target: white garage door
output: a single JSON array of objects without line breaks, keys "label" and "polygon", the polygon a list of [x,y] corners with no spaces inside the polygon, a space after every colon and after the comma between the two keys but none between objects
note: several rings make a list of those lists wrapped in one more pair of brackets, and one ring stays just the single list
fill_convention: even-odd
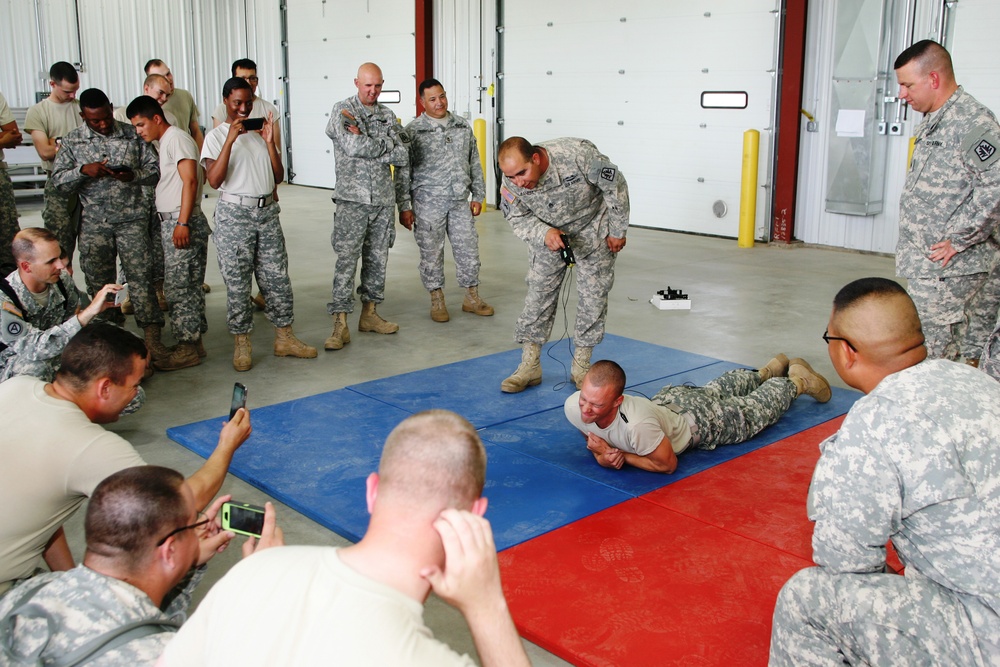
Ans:
[{"label": "white garage door", "polygon": [[[619,166],[629,182],[634,225],[736,237],[738,221],[743,132],[748,129],[761,130],[760,183],[764,185],[770,160],[771,99],[776,25],[775,0],[734,0],[597,2],[593,0],[504,0],[501,21],[501,109],[503,138],[520,135],[533,142],[563,136],[588,137]],[[746,109],[703,109],[701,102],[703,91],[741,91],[747,94]],[[757,238],[765,236],[767,189],[758,189]],[[719,218],[712,209],[717,200],[725,204],[729,212]]]},{"label": "white garage door", "polygon": [[332,2],[313,0],[287,0],[289,78],[288,95],[291,160],[290,183],[333,188],[335,184],[332,144],[324,132],[333,103],[357,93],[353,83],[359,65],[370,60],[381,67],[385,80],[381,101],[402,100],[388,105],[405,124],[415,116],[414,10],[412,0],[361,0],[349,2]]}]

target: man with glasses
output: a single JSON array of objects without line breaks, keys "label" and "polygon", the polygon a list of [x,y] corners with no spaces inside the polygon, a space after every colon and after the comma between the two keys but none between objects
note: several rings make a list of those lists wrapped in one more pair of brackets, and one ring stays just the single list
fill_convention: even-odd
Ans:
[{"label": "man with glasses", "polygon": [[566,399],[564,409],[567,420],[583,434],[589,450],[599,465],[619,470],[626,464],[651,472],[674,473],[678,464],[678,455],[691,448],[714,449],[718,446],[743,442],[779,420],[799,395],[806,394],[823,404],[833,396],[828,382],[803,359],[779,354],[758,370],[740,369],[729,371],[702,387],[682,385],[664,387],[652,399],[624,394],[626,379],[623,369],[614,361],[602,360],[594,363],[583,378],[582,389]]},{"label": "man with glasses", "polygon": [[[820,445],[821,454],[812,477],[807,506],[815,525],[812,540],[814,567],[801,570],[786,583],[775,604],[770,665],[897,664],[998,665],[1000,656],[1000,383],[964,364],[929,358],[916,308],[901,285],[883,278],[864,278],[846,285],[835,297],[826,335],[831,362],[844,382],[867,394],[854,404],[837,433]],[[905,577],[886,571],[886,544],[890,539],[905,568]]]},{"label": "man with glasses", "polygon": [[[43,574],[19,585],[0,600],[0,623],[11,628],[0,639],[9,656],[30,656],[44,664],[69,664],[60,660],[72,655],[81,664],[152,665],[182,622],[193,592],[203,576],[209,560],[226,547],[235,534],[222,531],[215,515],[229,496],[219,497],[204,514],[198,511],[192,489],[179,472],[155,465],[127,468],[108,477],[97,486],[88,507],[85,524],[87,547],[82,564],[69,571]],[[256,549],[281,543],[280,529],[274,527],[273,507],[268,504],[265,534],[275,538],[261,541]]]},{"label": "man with glasses", "polygon": [[48,176],[44,188],[45,205],[42,216],[45,228],[55,234],[72,265],[80,219],[79,199],[76,193],[62,193],[55,188],[52,178],[53,164],[64,136],[81,125],[80,106],[76,99],[80,84],[79,76],[74,66],[67,62],[60,61],[53,64],[49,71],[50,95],[27,110],[24,130],[31,136],[34,147]]},{"label": "man with glasses", "polygon": [[[61,524],[79,508],[102,479],[122,469],[146,464],[129,442],[100,426],[117,420],[123,408],[136,396],[147,362],[147,349],[140,338],[111,324],[101,323],[86,326],[70,340],[62,354],[60,367],[52,384],[27,376],[13,378],[0,385],[0,420],[4,425],[0,440],[0,505],[7,510],[0,515],[0,594],[17,580],[33,576],[43,557],[51,570],[66,570],[75,566]],[[235,450],[248,438],[251,428],[248,414],[242,408],[221,430],[218,446],[202,467],[187,479],[197,508],[206,508],[221,486]]]}]

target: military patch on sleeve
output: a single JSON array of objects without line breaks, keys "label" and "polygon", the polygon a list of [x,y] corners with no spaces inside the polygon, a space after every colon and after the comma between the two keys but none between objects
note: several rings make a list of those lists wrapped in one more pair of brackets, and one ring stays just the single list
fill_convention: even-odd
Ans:
[{"label": "military patch on sleeve", "polygon": [[501,186],[500,195],[501,195],[500,202],[501,213],[506,217],[509,215],[512,209],[513,202],[515,201],[516,197],[506,186]]},{"label": "military patch on sleeve", "polygon": [[990,159],[996,152],[996,148],[992,143],[985,139],[983,139],[973,148],[975,153],[980,160],[984,162]]},{"label": "military patch on sleeve", "polygon": [[27,326],[22,318],[5,308],[0,313],[0,338],[5,344],[9,345],[15,342],[27,333]]},{"label": "military patch on sleeve", "polygon": [[613,182],[617,174],[617,169],[613,167],[608,166],[601,169],[600,178],[606,181]]}]

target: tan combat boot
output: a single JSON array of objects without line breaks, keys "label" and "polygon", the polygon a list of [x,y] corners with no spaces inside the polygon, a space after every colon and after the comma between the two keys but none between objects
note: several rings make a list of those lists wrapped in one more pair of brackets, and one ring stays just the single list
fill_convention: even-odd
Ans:
[{"label": "tan combat boot", "polygon": [[467,312],[482,316],[492,316],[494,313],[494,308],[481,299],[478,293],[478,286],[466,287],[466,293],[462,307],[463,312]]},{"label": "tan combat boot", "polygon": [[585,376],[589,370],[591,365],[590,361],[593,347],[576,346],[571,367],[571,377],[577,389],[581,389],[583,382]]},{"label": "tan combat boot", "polygon": [[431,308],[430,313],[431,319],[435,322],[445,322],[449,321],[450,317],[446,307],[443,291],[439,288],[430,292],[431,300]]},{"label": "tan combat boot", "polygon": [[398,325],[385,320],[378,315],[376,311],[376,304],[373,302],[363,302],[362,312],[359,319],[358,330],[361,332],[373,332],[383,334],[391,334],[396,333],[399,329]]},{"label": "tan combat boot", "polygon": [[788,357],[784,353],[779,353],[773,358],[763,367],[758,370],[762,382],[766,381],[772,378],[779,377],[786,377],[788,373],[789,361]]},{"label": "tan combat boot", "polygon": [[527,342],[522,346],[522,360],[515,372],[501,383],[501,391],[505,393],[519,393],[529,386],[535,386],[541,383],[542,373],[540,361],[541,345]]},{"label": "tan combat boot", "polygon": [[242,372],[251,370],[252,365],[252,346],[248,334],[235,334],[235,341],[233,363],[234,370]]},{"label": "tan combat boot", "polygon": [[317,351],[315,347],[309,346],[304,343],[295,336],[291,326],[275,327],[274,355],[280,357],[291,357],[309,359],[317,357]]},{"label": "tan combat boot", "polygon": [[341,349],[350,342],[350,335],[346,320],[346,313],[341,312],[334,314],[334,325],[331,335],[325,340],[324,349],[330,351]]},{"label": "tan combat boot", "polygon": [[154,361],[153,364],[157,371],[172,371],[195,366],[201,364],[201,358],[198,353],[197,344],[188,342],[189,343],[182,342],[176,346],[170,356],[161,361]]},{"label": "tan combat boot", "polygon": [[164,346],[161,341],[161,326],[156,324],[144,327],[145,343],[149,351],[154,362],[160,362],[171,356],[172,350]]},{"label": "tan combat boot", "polygon": [[789,361],[788,377],[795,385],[798,391],[798,395],[806,394],[814,398],[817,402],[824,403],[830,400],[832,396],[832,390],[827,380],[821,375],[815,372],[805,360],[800,358],[794,358]]},{"label": "tan combat boot", "polygon": [[167,312],[169,309],[169,305],[166,299],[162,279],[154,282],[154,290],[158,305],[162,312]]}]

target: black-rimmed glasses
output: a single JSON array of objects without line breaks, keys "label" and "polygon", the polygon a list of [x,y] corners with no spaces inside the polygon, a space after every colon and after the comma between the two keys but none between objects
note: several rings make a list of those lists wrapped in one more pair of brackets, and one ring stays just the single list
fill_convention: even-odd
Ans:
[{"label": "black-rimmed glasses", "polygon": [[156,543],[156,547],[162,546],[166,540],[175,535],[186,530],[200,528],[211,521],[200,512],[197,515],[203,519],[193,524],[180,527],[173,530]]},{"label": "black-rimmed glasses", "polygon": [[837,340],[845,342],[849,346],[851,350],[857,353],[856,347],[847,339],[842,337],[830,336],[828,334],[828,328],[822,336],[823,340],[828,344],[832,341]]}]

